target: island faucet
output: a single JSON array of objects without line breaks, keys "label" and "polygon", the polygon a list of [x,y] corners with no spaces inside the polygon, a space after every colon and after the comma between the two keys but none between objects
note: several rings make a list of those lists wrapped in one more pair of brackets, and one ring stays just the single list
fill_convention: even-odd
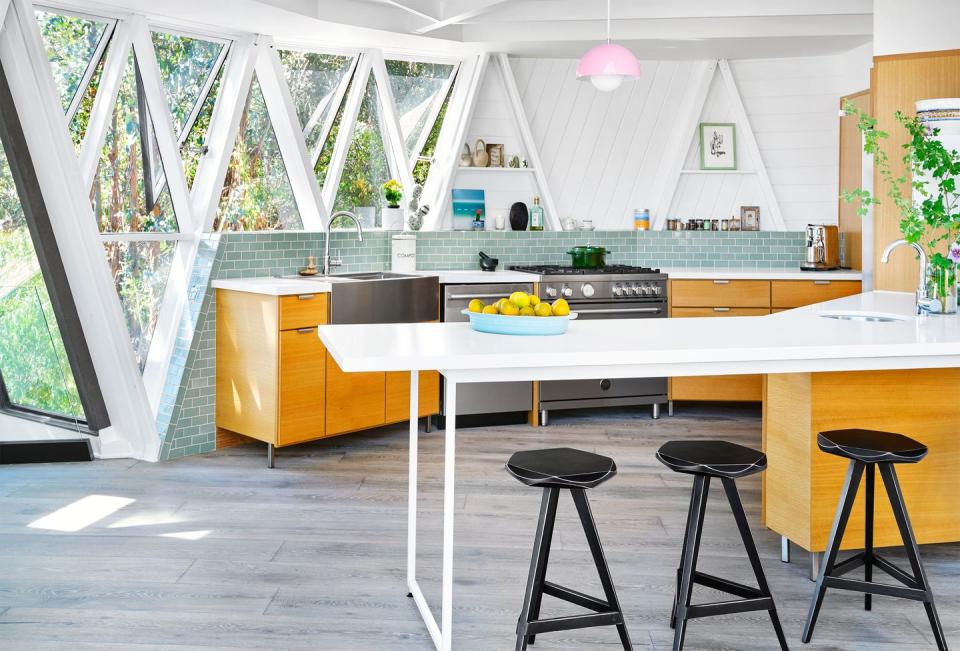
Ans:
[{"label": "island faucet", "polygon": [[919,267],[919,274],[918,287],[916,291],[916,314],[922,314],[939,312],[940,308],[936,300],[931,298],[928,293],[928,280],[929,276],[928,259],[926,252],[920,244],[909,242],[905,239],[899,239],[890,243],[881,254],[881,263],[888,263],[889,257],[893,250],[904,245],[912,247],[918,255]]},{"label": "island faucet", "polygon": [[354,213],[347,211],[337,211],[331,215],[326,225],[326,229],[323,260],[323,275],[328,277],[331,266],[342,266],[342,258],[331,259],[330,252],[330,239],[332,224],[339,217],[343,216],[353,220],[357,230],[358,240],[363,242],[363,233],[361,223],[359,219]]}]

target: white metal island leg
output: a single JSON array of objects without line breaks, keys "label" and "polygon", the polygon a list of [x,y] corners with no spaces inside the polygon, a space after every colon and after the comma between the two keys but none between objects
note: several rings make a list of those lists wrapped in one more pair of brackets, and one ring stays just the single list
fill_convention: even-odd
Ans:
[{"label": "white metal island leg", "polygon": [[445,425],[442,571],[441,614],[439,626],[416,579],[418,442],[419,430],[419,371],[412,371],[410,382],[410,400],[408,516],[407,583],[410,595],[414,600],[436,648],[440,651],[452,651],[453,554],[455,487],[455,448],[456,381],[446,376],[446,391],[444,403],[446,412]]}]

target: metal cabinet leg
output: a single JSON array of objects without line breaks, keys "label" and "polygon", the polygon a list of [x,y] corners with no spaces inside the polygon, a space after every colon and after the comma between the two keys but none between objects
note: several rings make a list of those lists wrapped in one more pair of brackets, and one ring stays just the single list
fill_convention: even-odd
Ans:
[{"label": "metal cabinet leg", "polygon": [[272,469],[274,466],[275,449],[273,444],[269,443],[267,445],[267,467]]},{"label": "metal cabinet leg", "polygon": [[824,553],[822,552],[810,552],[810,581],[815,582],[819,576],[821,565],[823,561]]},{"label": "metal cabinet leg", "polygon": [[653,403],[652,408],[652,419],[656,420],[660,418],[660,403]]},{"label": "metal cabinet leg", "polygon": [[668,400],[667,405],[668,412],[668,416],[671,417],[674,415],[674,405],[673,400]]},{"label": "metal cabinet leg", "polygon": [[785,536],[781,536],[781,562],[786,563],[791,563],[791,555],[790,540]]},{"label": "metal cabinet leg", "polygon": [[432,416],[427,415],[425,425],[425,432],[429,434],[432,430]]},{"label": "metal cabinet leg", "polygon": [[548,410],[541,410],[540,415],[540,426],[545,427],[549,424],[549,414]]}]

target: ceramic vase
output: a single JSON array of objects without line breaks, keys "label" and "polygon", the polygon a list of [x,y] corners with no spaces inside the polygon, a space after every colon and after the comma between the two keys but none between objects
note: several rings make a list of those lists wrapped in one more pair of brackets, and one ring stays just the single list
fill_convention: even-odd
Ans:
[{"label": "ceramic vase", "polygon": [[371,229],[376,227],[376,206],[363,206],[356,208],[356,214],[360,221],[361,225],[364,229]]},{"label": "ceramic vase", "polygon": [[382,209],[381,214],[381,227],[385,230],[403,230],[404,226],[403,215],[403,209],[398,207],[387,207]]}]

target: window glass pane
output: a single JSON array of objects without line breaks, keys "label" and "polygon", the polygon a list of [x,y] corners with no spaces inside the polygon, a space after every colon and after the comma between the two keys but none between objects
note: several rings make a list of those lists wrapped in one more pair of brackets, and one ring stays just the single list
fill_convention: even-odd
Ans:
[{"label": "window glass pane", "polygon": [[307,52],[281,50],[279,54],[285,75],[305,138],[308,152],[314,153],[318,146],[326,119],[333,108],[333,96],[344,77],[349,71],[353,57]]},{"label": "window glass pane", "polygon": [[177,221],[164,177],[162,165],[157,154],[152,122],[148,115],[138,79],[135,57],[131,52],[107,133],[91,195],[91,199],[101,232],[176,232]]},{"label": "window glass pane", "polygon": [[105,243],[106,254],[113,276],[137,360],[142,371],[145,364],[157,320],[176,247],[176,241],[115,241]]},{"label": "window glass pane", "polygon": [[225,45],[217,42],[162,32],[152,32],[151,34],[161,78],[171,112],[176,135],[179,136],[188,123],[211,77],[216,71],[215,66]]},{"label": "window glass pane", "polygon": [[12,404],[83,420],[84,416],[73,377],[66,359],[64,346],[56,323],[11,172],[4,150],[0,146],[0,369]]},{"label": "window glass pane", "polygon": [[453,70],[454,65],[398,60],[386,60],[386,66],[408,156],[414,156],[421,137],[431,125],[427,124],[431,116],[431,109],[435,107],[436,102],[441,101],[440,95]]},{"label": "window glass pane", "polygon": [[204,155],[206,138],[221,84],[223,73],[223,67],[221,66],[197,116],[186,138],[181,146],[181,155],[188,188],[192,188],[195,178],[200,159]]},{"label": "window glass pane", "polygon": [[382,137],[380,108],[375,80],[372,74],[368,80],[367,88],[360,109],[335,200],[335,210],[351,210],[357,213],[365,227],[381,226],[380,210],[383,206],[382,185],[391,178],[391,173]]},{"label": "window glass pane", "polygon": [[352,89],[353,79],[351,79],[335,115],[330,131],[322,147],[314,167],[314,172],[319,185],[322,189],[324,187],[336,141],[338,137],[344,111],[346,103]]},{"label": "window glass pane", "polygon": [[213,230],[252,231],[256,230],[301,229],[302,224],[279,148],[258,81],[254,77],[241,119],[239,133],[232,153],[218,211]]},{"label": "window glass pane", "polygon": [[100,40],[108,26],[106,22],[59,14],[38,9],[35,13],[56,84],[60,93],[64,111],[69,108],[77,92],[82,79],[89,66],[95,64],[92,60]]},{"label": "window glass pane", "polygon": [[89,123],[90,114],[99,88],[106,56],[105,55],[97,64],[93,75],[90,82],[85,90],[77,109],[69,125],[72,139],[78,154]]},{"label": "window glass pane", "polygon": [[415,182],[421,185],[425,184],[429,174],[433,160],[439,135],[444,121],[453,91],[454,86],[451,84],[440,110],[422,149],[414,166],[413,175]]}]

